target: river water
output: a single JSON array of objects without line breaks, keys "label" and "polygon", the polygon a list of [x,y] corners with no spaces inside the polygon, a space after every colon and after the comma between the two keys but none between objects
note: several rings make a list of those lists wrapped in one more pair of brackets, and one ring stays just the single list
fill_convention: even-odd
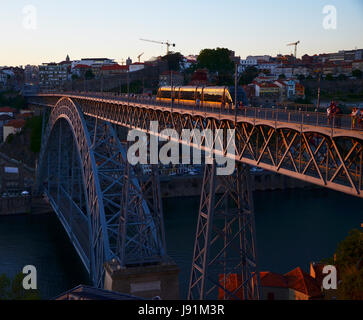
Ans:
[{"label": "river water", "polygon": [[[330,190],[316,189],[312,190],[296,189],[295,190],[254,192],[258,258],[260,269],[281,273],[285,273],[298,266],[308,271],[310,261],[317,261],[333,255],[339,241],[343,240],[351,229],[358,228],[363,221],[363,213],[362,200]],[[33,265],[37,267],[39,288],[42,298],[49,299],[80,284],[90,284],[85,270],[60,223],[54,215],[24,216],[0,216],[0,274],[4,273],[11,277],[20,272],[25,265]],[[190,271],[199,202],[199,198],[164,199],[164,210],[167,245],[169,254],[180,267],[180,290],[182,299],[186,297]]]}]

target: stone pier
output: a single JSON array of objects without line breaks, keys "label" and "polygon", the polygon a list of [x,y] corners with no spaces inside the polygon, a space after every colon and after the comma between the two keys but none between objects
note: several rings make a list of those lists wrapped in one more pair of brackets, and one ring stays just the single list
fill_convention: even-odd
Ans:
[{"label": "stone pier", "polygon": [[163,300],[175,300],[179,299],[179,282],[178,277],[180,269],[174,262],[171,262],[154,265],[131,267],[120,267],[120,264],[116,261],[112,261],[105,264],[105,274],[104,289],[149,299],[159,297]]}]

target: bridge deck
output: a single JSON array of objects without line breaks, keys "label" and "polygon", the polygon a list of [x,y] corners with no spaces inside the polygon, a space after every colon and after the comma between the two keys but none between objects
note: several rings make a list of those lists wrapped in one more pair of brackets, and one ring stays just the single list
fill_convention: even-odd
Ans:
[{"label": "bridge deck", "polygon": [[[186,125],[186,129],[204,129],[210,127],[233,127],[237,124],[237,138],[234,155],[224,152],[226,157],[275,172],[353,195],[363,197],[362,169],[363,141],[363,127],[353,127],[352,118],[348,115],[342,115],[329,119],[326,114],[317,112],[295,111],[246,107],[236,110],[220,109],[205,105],[201,106],[164,103],[150,99],[98,94],[92,93],[50,93],[37,95],[37,99],[31,103],[49,107],[53,107],[61,97],[68,97],[77,102],[85,115],[149,133],[149,121],[159,121],[160,125],[159,129],[172,127],[179,130]],[[206,147],[190,144],[192,147],[204,149]],[[256,141],[252,142],[250,137],[257,134],[261,137],[254,136]],[[311,143],[315,136],[317,142]],[[179,138],[178,143],[185,143]],[[263,139],[259,144],[258,139]],[[245,147],[239,148],[240,144]]]},{"label": "bridge deck", "polygon": [[220,120],[227,120],[241,122],[247,122],[256,125],[267,125],[276,129],[283,128],[289,128],[301,132],[315,132],[332,137],[349,137],[363,139],[363,123],[354,125],[353,118],[349,115],[336,115],[335,117],[329,118],[326,113],[302,111],[295,111],[279,109],[252,107],[243,107],[237,111],[217,108],[211,106],[206,104],[201,106],[174,103],[171,107],[171,103],[167,103],[141,97],[128,98],[124,96],[96,93],[48,93],[44,94],[38,94],[39,97],[52,97],[56,98],[67,97],[78,100],[95,101],[108,104],[131,105],[135,107],[158,110],[165,112],[170,111],[181,114],[197,115],[207,118],[214,118]]}]

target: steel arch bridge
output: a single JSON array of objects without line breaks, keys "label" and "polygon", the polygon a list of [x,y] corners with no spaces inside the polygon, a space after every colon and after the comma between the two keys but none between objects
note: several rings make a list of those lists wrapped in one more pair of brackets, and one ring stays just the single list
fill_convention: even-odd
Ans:
[{"label": "steel arch bridge", "polygon": [[[113,125],[122,126],[173,140],[159,132],[166,129],[176,129],[180,138],[182,129],[199,130],[234,130],[236,139],[219,141],[223,148],[222,152],[225,157],[235,160],[237,164],[237,175],[224,180],[218,187],[215,180],[215,164],[207,165],[204,175],[188,298],[206,299],[211,291],[223,290],[222,298],[259,299],[259,284],[255,244],[253,205],[249,190],[248,173],[244,164],[259,167],[351,195],[363,198],[362,168],[363,152],[363,131],[351,126],[351,118],[342,118],[338,127],[322,114],[255,108],[245,108],[241,110],[220,110],[202,106],[170,105],[138,98],[134,99],[101,94],[51,93],[29,97],[29,104],[52,109],[42,144],[38,172],[38,188],[46,193],[94,281],[97,286],[102,285],[103,263],[114,258],[119,259],[125,265],[165,259],[166,249],[160,194],[160,187],[157,182],[157,170],[153,171],[148,192],[137,180],[126,160],[125,151],[117,139]],[[239,248],[235,265],[223,279],[211,280],[211,275],[215,265],[227,265],[220,259],[235,247]],[[218,142],[202,138],[201,144],[195,144],[193,131],[188,142],[176,138],[175,142],[210,151]],[[241,269],[242,285],[232,292],[226,288],[228,276]],[[236,210],[221,209],[221,203],[234,202]],[[73,226],[83,219],[83,229],[75,236]],[[159,133],[150,131],[150,121],[158,121]],[[218,188],[223,190],[222,201],[214,195]],[[152,204],[144,195],[151,191],[154,196]],[[213,248],[219,241],[218,254],[212,256]],[[225,228],[218,228],[217,218],[224,221]],[[68,210],[72,213],[70,218],[63,213]]]},{"label": "steel arch bridge", "polygon": [[[326,115],[312,112],[292,112],[281,110],[254,108],[246,108],[242,111],[224,110],[202,107],[180,105],[176,104],[172,106],[148,100],[120,98],[98,94],[87,94],[66,93],[62,94],[42,94],[31,98],[30,102],[36,105],[52,107],[61,96],[68,96],[77,102],[85,115],[115,124],[142,131],[150,134],[150,121],[158,121],[160,130],[171,128],[176,130],[181,135],[182,129],[190,129],[235,130],[236,141],[223,141],[223,153],[235,161],[258,167],[312,183],[320,186],[363,198],[363,183],[362,179],[363,161],[363,129],[353,128],[350,116],[346,116],[340,119],[340,126],[335,126],[336,122],[328,119]],[[214,146],[206,145],[209,141],[203,140],[201,145],[193,145],[193,134],[187,145],[199,148],[209,149]],[[235,151],[233,155],[227,153],[231,145]],[[186,142],[178,140],[179,144]]]},{"label": "steel arch bridge", "polygon": [[[45,193],[96,286],[102,286],[104,278],[104,263],[113,259],[119,259],[123,266],[140,263],[162,261],[166,255],[164,231],[162,225],[162,214],[161,207],[151,207],[144,195],[142,188],[126,161],[126,154],[111,124],[94,118],[85,117],[77,104],[68,98],[61,98],[55,105],[50,115],[45,133],[44,131],[37,173],[37,191]],[[126,199],[120,196],[121,192],[129,195]],[[159,185],[148,184],[151,190]]]}]

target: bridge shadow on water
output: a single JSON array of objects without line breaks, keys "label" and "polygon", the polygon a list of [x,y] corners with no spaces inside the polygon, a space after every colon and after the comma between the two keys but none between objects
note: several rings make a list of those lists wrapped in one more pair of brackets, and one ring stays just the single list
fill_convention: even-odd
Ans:
[{"label": "bridge shadow on water", "polygon": [[[283,274],[299,266],[309,273],[309,263],[313,261],[319,261],[324,258],[331,257],[334,253],[338,243],[345,238],[350,230],[354,228],[359,228],[363,218],[362,214],[361,199],[326,189],[293,189],[281,191],[254,192],[257,245],[259,268],[262,272],[267,270]],[[181,297],[185,299],[187,295],[193,252],[199,201],[198,197],[191,198],[164,199],[164,213],[168,252],[181,269],[179,280]]]},{"label": "bridge shadow on water", "polygon": [[[285,273],[298,266],[308,271],[309,262],[316,261],[333,255],[338,243],[343,240],[351,229],[360,227],[362,220],[361,199],[326,189],[294,189],[283,191],[254,192],[257,244],[257,251],[260,269],[281,273]],[[31,264],[37,267],[39,289],[43,299],[48,299],[80,284],[90,284],[87,273],[83,265],[56,216],[53,214],[33,216],[0,216],[0,274],[4,273],[11,277],[20,272],[25,265]],[[199,197],[183,198],[163,199],[168,253],[180,267],[180,293],[182,298],[186,297],[188,288],[199,204]]]}]

